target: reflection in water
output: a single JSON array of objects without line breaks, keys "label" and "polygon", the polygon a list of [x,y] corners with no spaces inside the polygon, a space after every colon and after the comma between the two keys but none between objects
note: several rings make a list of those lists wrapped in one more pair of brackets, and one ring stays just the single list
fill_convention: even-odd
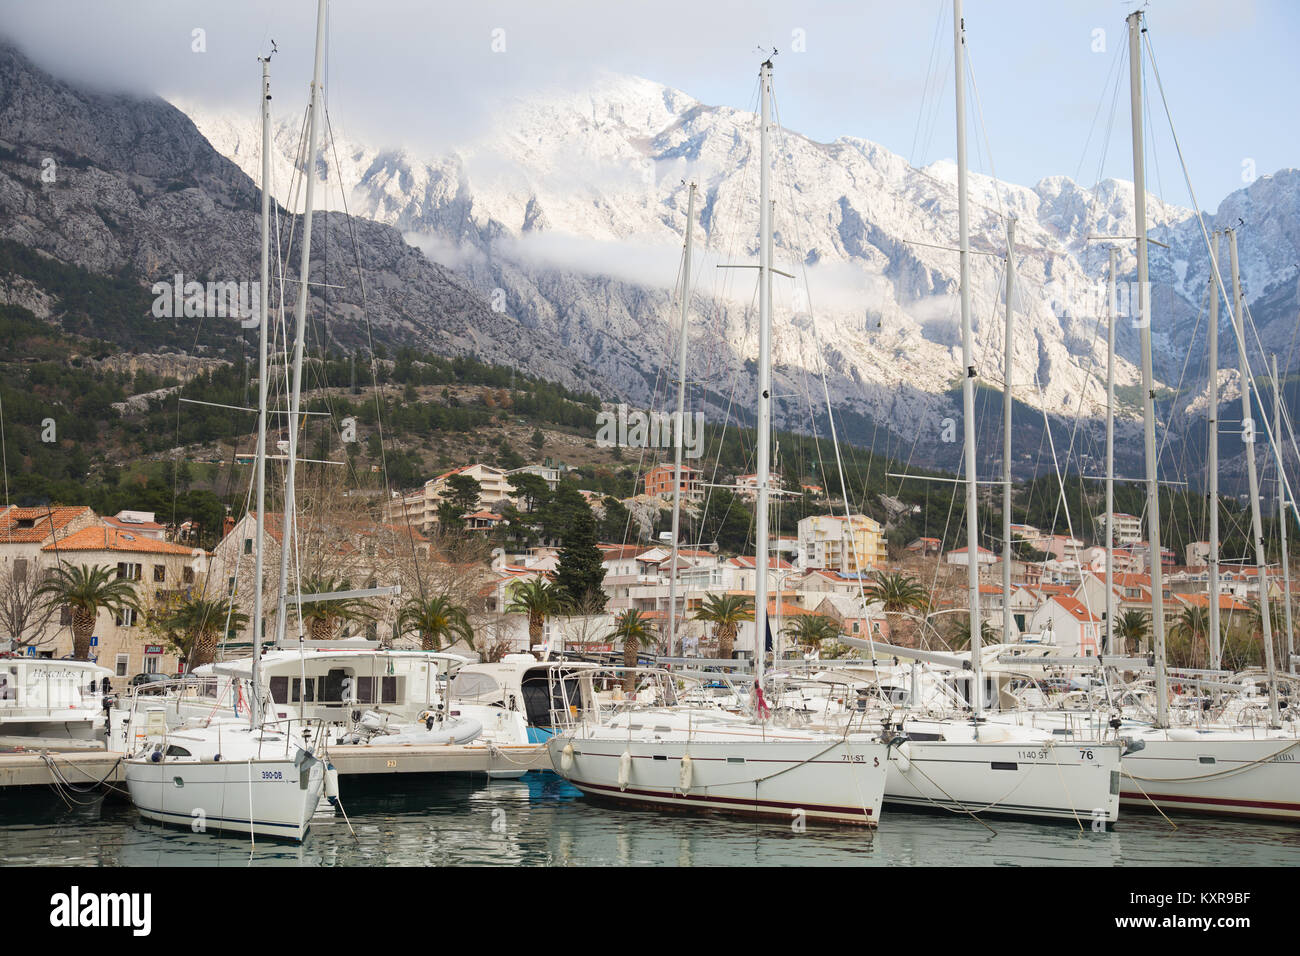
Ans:
[{"label": "reflection in water", "polygon": [[965,864],[1093,866],[1136,865],[1294,865],[1300,862],[1300,830],[1291,827],[1178,816],[1176,832],[1158,815],[1123,812],[1117,830],[1094,833],[1088,820],[1081,828],[988,819],[995,834],[964,816],[886,810],[879,831],[810,825],[804,831],[790,824],[628,809],[594,803],[554,775],[532,773],[521,779],[488,781],[481,777],[390,776],[345,782],[344,800],[356,837],[341,818],[314,826],[303,845],[201,833],[144,822],[128,803],[81,796],[70,806],[48,791],[0,793],[0,865],[248,866],[600,865],[611,866],[896,865],[947,866]]}]

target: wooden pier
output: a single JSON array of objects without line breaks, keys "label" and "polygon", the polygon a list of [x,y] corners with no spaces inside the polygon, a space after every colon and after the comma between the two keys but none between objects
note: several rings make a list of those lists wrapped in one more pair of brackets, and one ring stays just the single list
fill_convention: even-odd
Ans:
[{"label": "wooden pier", "polygon": [[[549,753],[544,745],[505,746],[490,747],[470,745],[395,745],[335,746],[328,751],[328,757],[341,776],[376,776],[389,774],[456,773],[505,773],[552,769]],[[80,789],[97,783],[124,785],[122,754],[116,751],[28,751],[17,753],[0,753],[0,789],[67,784]]]}]

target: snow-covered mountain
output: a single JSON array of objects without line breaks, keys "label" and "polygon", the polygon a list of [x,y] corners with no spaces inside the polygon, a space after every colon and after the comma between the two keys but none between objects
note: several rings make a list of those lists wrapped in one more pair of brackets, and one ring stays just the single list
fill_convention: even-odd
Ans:
[{"label": "snow-covered mountain", "polygon": [[[396,145],[356,142],[339,134],[317,169],[328,205],[397,227],[432,259],[465,277],[505,315],[544,334],[634,401],[647,403],[663,392],[673,347],[674,291],[686,218],[687,182],[698,183],[691,373],[713,408],[751,405],[753,380],[743,363],[756,352],[756,272],[714,268],[758,261],[758,132],[755,114],[699,101],[646,79],[610,75],[580,92],[548,91],[502,105],[490,132],[444,156],[424,156]],[[916,169],[882,146],[850,136],[822,144],[787,129],[776,143],[775,218],[778,267],[797,277],[777,283],[774,351],[783,423],[807,428],[809,397],[816,407],[823,358],[836,405],[931,449],[924,457],[938,464],[955,464],[958,450],[937,445],[961,371],[957,303],[955,166],[947,161]],[[1092,190],[1058,175],[1027,187],[971,176],[973,248],[972,267],[978,374],[994,388],[1009,377],[1020,400],[1066,419],[1103,413],[1106,333],[1098,321],[1107,250],[1091,236],[1135,234],[1132,184],[1108,179]],[[1300,170],[1284,170],[1227,197],[1206,225],[1244,223],[1240,236],[1244,284],[1264,345],[1288,357],[1300,295]],[[1199,223],[1190,209],[1151,204],[1151,234],[1169,248],[1151,247],[1157,377],[1167,387],[1179,383],[1204,296],[1208,267]],[[177,103],[218,151],[257,178],[260,140],[256,117],[208,112],[195,104]],[[1002,212],[1017,217],[1018,299],[1013,369],[1002,368]],[[274,188],[288,202],[302,118],[282,119],[275,133]],[[1119,384],[1137,385],[1138,332],[1127,321],[1119,326]],[[1122,242],[1121,275],[1131,279],[1135,264],[1131,242]],[[1235,372],[1224,379],[1231,397]]]}]

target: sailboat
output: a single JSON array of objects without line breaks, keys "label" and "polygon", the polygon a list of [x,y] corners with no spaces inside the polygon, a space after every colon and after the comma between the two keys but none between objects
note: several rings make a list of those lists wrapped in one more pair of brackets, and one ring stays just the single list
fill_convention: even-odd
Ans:
[{"label": "sailboat", "polygon": [[[1268,608],[1266,568],[1258,478],[1252,440],[1245,442],[1253,537],[1259,585],[1270,716],[1266,727],[1207,726],[1175,728],[1169,724],[1169,681],[1165,665],[1157,487],[1153,401],[1151,397],[1150,306],[1147,290],[1147,246],[1141,99],[1141,10],[1128,16],[1139,287],[1141,291],[1141,332],[1149,531],[1152,550],[1152,582],[1157,716],[1156,725],[1133,734],[1141,749],[1124,756],[1121,798],[1127,804],[1237,816],[1262,817],[1300,822],[1300,736],[1294,723],[1283,724],[1279,711],[1277,674]],[[1235,229],[1227,229],[1233,287],[1230,300],[1241,378],[1243,431],[1251,420],[1251,380],[1245,348],[1244,303],[1241,290]],[[1219,264],[1215,249],[1211,248],[1211,281],[1219,284]],[[1210,593],[1210,606],[1216,606],[1218,593]],[[1211,559],[1217,566],[1217,540]]]},{"label": "sailboat", "polygon": [[[1106,642],[1101,661],[1108,676],[1118,670],[1154,671],[1154,713],[1119,703],[1114,713],[1050,711],[1003,715],[1007,721],[1031,719],[1078,746],[1088,746],[1109,727],[1125,744],[1121,764],[1120,801],[1123,806],[1300,821],[1300,737],[1294,721],[1281,721],[1268,613],[1264,611],[1264,639],[1269,698],[1267,725],[1246,725],[1227,714],[1216,722],[1202,720],[1198,710],[1189,726],[1172,726],[1169,670],[1166,665],[1162,569],[1160,561],[1160,522],[1151,347],[1151,305],[1149,295],[1142,106],[1141,10],[1128,17],[1137,256],[1148,530],[1150,544],[1154,665],[1114,654],[1113,540],[1107,535]],[[1221,285],[1217,234],[1207,250],[1210,257],[1209,498],[1217,504],[1218,312]],[[1233,320],[1239,348],[1243,420],[1250,421],[1250,376],[1244,348],[1244,315],[1238,270],[1235,231],[1227,230],[1231,263]],[[1109,278],[1111,326],[1108,336],[1107,514],[1113,513],[1114,340],[1116,251],[1111,249]],[[1209,608],[1212,669],[1220,667],[1218,587],[1219,539],[1217,505],[1210,506]],[[1267,602],[1258,480],[1251,443],[1246,444],[1253,531],[1262,602]],[[1227,683],[1216,669],[1193,677],[1200,685],[1238,692],[1242,686]],[[1062,666],[1070,663],[1056,658],[1049,663]]]},{"label": "sailboat", "polygon": [[[1082,746],[1061,742],[1048,730],[992,721],[984,714],[986,696],[979,599],[978,561],[967,562],[971,647],[968,657],[885,647],[877,643],[841,638],[846,644],[870,651],[873,657],[887,654],[948,667],[953,678],[969,677],[969,717],[939,717],[891,707],[883,710],[883,720],[900,737],[891,749],[885,799],[890,804],[1042,819],[1116,821],[1118,814],[1119,743],[1098,741]],[[969,232],[965,116],[964,23],[961,0],[953,0],[955,57],[961,320],[963,357],[964,467],[967,516],[967,549],[972,556],[978,553],[977,494],[974,391],[974,352],[970,301]],[[1007,307],[1010,314],[1013,285],[1009,270]],[[1014,225],[1008,229],[1008,263],[1014,236]]]},{"label": "sailboat", "polygon": [[[321,735],[305,733],[304,722],[269,717],[260,687],[262,526],[265,498],[269,281],[270,78],[269,56],[262,58],[262,221],[258,431],[256,465],[258,533],[257,537],[253,659],[247,720],[221,717],[195,726],[168,727],[164,705],[147,706],[148,698],[139,698],[132,720],[138,742],[123,762],[129,795],[142,816],[162,823],[187,825],[197,831],[212,830],[239,832],[302,841],[326,785],[326,767],[313,750]],[[291,510],[296,427],[300,405],[303,340],[308,293],[314,177],[308,176],[306,190],[291,411],[289,469],[286,481],[286,523]],[[319,0],[309,127],[309,168],[313,168],[318,146],[326,0]],[[283,567],[278,620],[283,628],[286,592]],[[146,706],[143,727],[138,722],[140,706]]]},{"label": "sailboat", "polygon": [[[770,145],[772,66],[770,58],[760,66],[760,228],[759,325],[754,686],[750,716],[679,706],[679,676],[655,669],[599,668],[576,673],[579,691],[573,696],[564,680],[552,692],[559,729],[547,742],[555,771],[587,795],[627,803],[755,816],[802,817],[821,821],[874,826],[878,823],[886,776],[887,746],[873,735],[825,732],[777,727],[768,720],[763,695],[767,606],[768,504],[770,495],[772,236],[770,189]],[[641,686],[629,699],[621,689],[603,690],[609,682],[621,683],[629,676]]]}]

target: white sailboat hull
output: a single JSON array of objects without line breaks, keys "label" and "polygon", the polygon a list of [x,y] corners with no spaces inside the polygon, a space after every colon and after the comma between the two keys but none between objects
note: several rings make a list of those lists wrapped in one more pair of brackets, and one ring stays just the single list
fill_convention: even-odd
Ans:
[{"label": "white sailboat hull", "polygon": [[1155,731],[1139,736],[1145,747],[1122,757],[1121,803],[1126,806],[1150,809],[1153,804],[1161,809],[1300,822],[1300,736],[1260,736],[1253,738],[1244,734],[1176,730],[1168,732]]},{"label": "white sailboat hull", "polygon": [[1081,745],[910,740],[903,755],[897,748],[891,748],[885,795],[887,805],[1089,823],[1113,823],[1118,817],[1120,802],[1120,747],[1116,744],[1087,744]]},{"label": "white sailboat hull", "polygon": [[125,776],[131,799],[142,816],[161,823],[188,826],[196,832],[223,831],[301,841],[320,800],[324,784],[324,765],[313,757],[298,764],[292,759],[256,759],[239,761],[201,762],[164,759],[156,763],[146,759],[125,760]]},{"label": "white sailboat hull", "polygon": [[[627,733],[582,737],[561,733],[547,742],[556,772],[587,795],[625,802],[791,820],[795,818],[871,826],[878,824],[885,785],[887,747],[877,741],[846,739],[689,741],[683,740],[629,740]],[[682,789],[682,761],[690,755],[690,787]],[[625,781],[619,782],[624,753],[630,758]],[[573,746],[571,764],[565,760],[564,749]]]}]

